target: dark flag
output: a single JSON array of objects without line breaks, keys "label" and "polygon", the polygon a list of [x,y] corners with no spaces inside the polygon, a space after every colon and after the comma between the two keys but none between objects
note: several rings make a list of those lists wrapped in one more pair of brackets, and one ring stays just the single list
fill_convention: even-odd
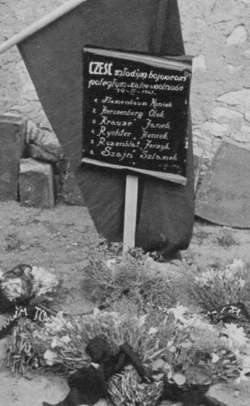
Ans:
[{"label": "dark flag", "polygon": [[[98,232],[109,241],[122,241],[123,231],[125,188],[126,173],[105,168],[101,168],[81,163],[82,151],[83,83],[83,47],[87,45],[142,52],[157,53],[168,55],[183,55],[184,51],[177,0],[87,0],[19,43],[18,47],[24,60],[47,116],[76,174],[77,180],[86,204]],[[185,186],[151,177],[143,177],[139,179],[139,187],[136,238],[136,245],[148,251],[157,251],[165,254],[187,248],[192,234],[194,211],[192,153],[191,130],[189,130],[189,141],[187,165],[187,182]]]}]

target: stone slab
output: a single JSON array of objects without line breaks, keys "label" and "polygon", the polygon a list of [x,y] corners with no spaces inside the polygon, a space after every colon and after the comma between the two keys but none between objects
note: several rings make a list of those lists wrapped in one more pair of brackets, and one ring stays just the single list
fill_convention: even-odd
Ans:
[{"label": "stone slab", "polygon": [[250,228],[250,150],[244,148],[233,142],[223,142],[218,149],[196,195],[196,205],[195,214],[199,217],[214,223],[231,227],[240,228]]},{"label": "stone slab", "polygon": [[20,203],[23,206],[41,208],[50,208],[54,207],[54,193],[53,172],[52,165],[48,163],[37,161],[31,158],[26,159],[20,159],[19,183],[19,187]]},{"label": "stone slab", "polygon": [[23,156],[25,145],[25,121],[21,117],[13,115],[0,115],[0,201],[18,200],[18,182],[19,160]]}]

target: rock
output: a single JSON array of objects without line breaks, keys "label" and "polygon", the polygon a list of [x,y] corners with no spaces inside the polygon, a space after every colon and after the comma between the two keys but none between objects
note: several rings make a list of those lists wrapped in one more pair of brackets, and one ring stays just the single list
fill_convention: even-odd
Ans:
[{"label": "rock", "polygon": [[207,131],[214,135],[216,137],[223,137],[226,135],[228,136],[230,132],[230,128],[228,124],[220,124],[215,122],[211,122],[207,121],[204,125],[203,127],[205,131]]},{"label": "rock", "polygon": [[228,71],[230,74],[234,74],[238,72],[242,69],[242,66],[241,65],[237,66],[233,66],[232,64],[228,64],[227,67]]},{"label": "rock", "polygon": [[26,159],[20,159],[19,184],[20,202],[22,206],[41,208],[50,208],[54,207],[54,191],[53,176],[53,172],[51,164],[39,162],[31,158]]},{"label": "rock", "polygon": [[[250,137],[250,126],[242,125],[244,126],[241,126],[240,130],[243,134],[244,135],[247,137]],[[248,141],[250,141],[249,139]]]},{"label": "rock", "polygon": [[241,126],[239,133],[235,134],[233,134],[233,139],[236,141],[243,143],[250,143],[250,126]]},{"label": "rock", "polygon": [[17,200],[18,194],[18,169],[19,161],[23,156],[25,144],[25,121],[21,119],[21,117],[13,115],[0,115],[0,201]]},{"label": "rock", "polygon": [[240,25],[235,28],[234,29],[228,37],[227,36],[226,45],[230,46],[244,44],[242,43],[246,42],[248,35],[246,28],[245,29],[244,25]]},{"label": "rock", "polygon": [[221,102],[234,106],[235,110],[236,110],[244,114],[246,110],[249,109],[250,103],[250,89],[242,89],[242,90],[225,93],[218,97],[216,100],[217,101]]},{"label": "rock", "polygon": [[224,107],[214,107],[212,111],[212,115],[211,115],[213,120],[218,120],[225,119],[228,121],[232,120],[239,119],[243,118],[243,114],[234,110]]}]

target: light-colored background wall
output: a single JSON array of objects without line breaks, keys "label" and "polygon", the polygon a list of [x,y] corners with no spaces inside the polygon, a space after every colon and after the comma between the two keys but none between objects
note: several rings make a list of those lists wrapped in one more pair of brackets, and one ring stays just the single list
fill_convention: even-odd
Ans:
[{"label": "light-colored background wall", "polygon": [[[195,151],[203,151],[205,160],[209,162],[221,141],[228,138],[239,142],[250,148],[250,0],[178,0],[182,24],[186,53],[194,56],[191,101]],[[0,56],[0,112],[10,112],[19,113],[32,120],[41,128],[49,128],[48,123],[22,60],[15,47]],[[0,0],[0,41],[3,41],[62,4],[68,0],[43,0],[39,2],[35,0]]]},{"label": "light-colored background wall", "polygon": [[191,99],[194,140],[196,150],[198,146],[204,150],[206,159],[210,159],[223,139],[227,137],[241,143],[245,146],[250,147],[250,0],[178,0],[181,15],[183,35],[185,43],[186,53],[195,55],[193,66],[193,77]]}]

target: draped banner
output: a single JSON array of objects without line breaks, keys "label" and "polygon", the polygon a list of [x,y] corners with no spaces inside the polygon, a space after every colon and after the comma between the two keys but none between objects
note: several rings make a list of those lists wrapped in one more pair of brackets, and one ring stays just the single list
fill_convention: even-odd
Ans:
[{"label": "draped banner", "polygon": [[[20,42],[18,47],[26,65],[48,118],[73,168],[86,205],[98,232],[110,241],[122,241],[123,230],[125,188],[126,172],[105,168],[101,168],[81,163],[82,147],[83,88],[83,47],[89,45],[124,50],[138,51],[171,55],[183,55],[184,51],[177,0],[87,0],[56,20]],[[157,251],[165,254],[181,249],[187,249],[192,233],[194,210],[192,152],[191,130],[190,129],[187,163],[187,184],[183,186],[156,178],[140,177],[137,216],[136,245],[148,251]]]}]

